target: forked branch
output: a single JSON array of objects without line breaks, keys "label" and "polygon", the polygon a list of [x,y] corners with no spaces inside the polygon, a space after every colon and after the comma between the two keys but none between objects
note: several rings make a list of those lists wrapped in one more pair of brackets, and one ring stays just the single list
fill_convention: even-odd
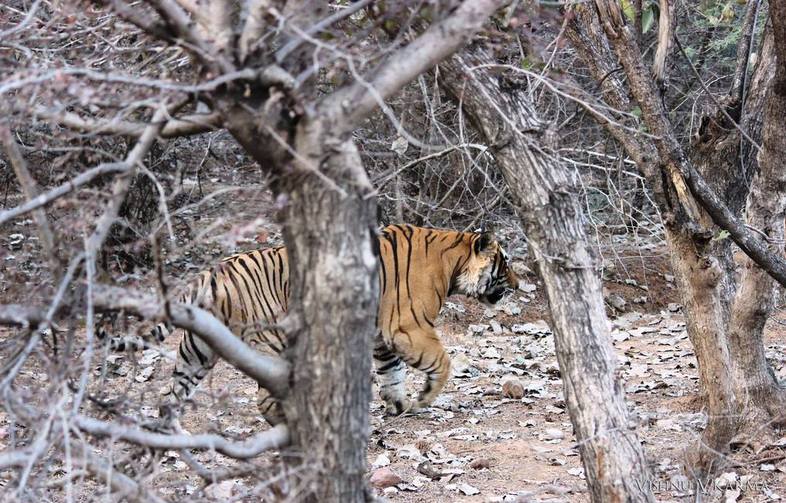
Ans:
[{"label": "forked branch", "polygon": [[[228,328],[207,311],[194,306],[174,303],[169,305],[169,321],[176,326],[195,333],[217,353],[224,359],[243,372],[256,380],[274,396],[281,398],[285,396],[287,392],[290,366],[286,361],[278,357],[261,354],[232,333]],[[158,299],[125,289],[103,285],[94,285],[95,298],[94,302],[98,310],[121,310],[149,319],[163,319],[166,313],[162,304]]]},{"label": "forked branch", "polygon": [[289,433],[286,425],[278,425],[271,429],[257,434],[248,439],[241,441],[231,441],[219,435],[213,434],[200,434],[196,435],[178,434],[162,434],[140,429],[117,423],[107,422],[84,416],[78,414],[73,420],[75,426],[82,431],[96,436],[109,437],[153,448],[174,450],[183,449],[201,449],[212,450],[236,459],[246,459],[255,457],[265,451],[286,446],[289,442]]}]

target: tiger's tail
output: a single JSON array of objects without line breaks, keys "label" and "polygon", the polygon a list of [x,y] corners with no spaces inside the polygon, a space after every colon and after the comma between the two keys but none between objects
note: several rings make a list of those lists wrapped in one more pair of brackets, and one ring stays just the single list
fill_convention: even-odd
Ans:
[{"label": "tiger's tail", "polygon": [[[96,332],[97,338],[107,342],[110,352],[136,352],[158,347],[171,335],[176,331],[176,327],[168,320],[159,323],[144,336],[124,335],[119,335],[112,333],[117,322],[117,318],[115,314],[104,317]],[[201,308],[204,304],[204,295],[200,292],[201,282],[196,282],[188,285],[185,292],[176,298],[176,302],[184,304],[198,304]]]}]

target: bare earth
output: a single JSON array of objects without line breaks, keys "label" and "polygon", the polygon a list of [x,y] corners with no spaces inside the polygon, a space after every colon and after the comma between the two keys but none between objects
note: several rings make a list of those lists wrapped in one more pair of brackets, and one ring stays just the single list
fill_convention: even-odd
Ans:
[{"label": "bare earth", "polygon": [[[400,482],[374,491],[392,501],[411,502],[460,501],[589,501],[572,429],[565,407],[542,288],[532,274],[527,276],[521,289],[492,311],[471,300],[453,297],[442,313],[441,334],[451,354],[456,375],[431,410],[395,418],[383,417],[381,403],[375,399],[371,407],[372,432],[368,450],[369,476],[398,475]],[[659,501],[696,501],[695,487],[685,476],[682,459],[698,440],[705,422],[698,390],[695,363],[674,289],[662,249],[650,249],[648,258],[639,251],[632,263],[618,258],[616,270],[605,282],[607,295],[617,295],[627,302],[623,312],[611,311],[614,341],[632,418],[631,425],[645,444],[655,478],[640,483],[651,485]],[[256,384],[222,361],[204,383],[181,423],[192,433],[213,431],[240,439],[268,427],[255,411]],[[730,455],[731,468],[701,493],[703,501],[775,501],[786,497],[786,438],[760,437]],[[156,417],[156,393],[169,382],[177,336],[167,340],[164,356],[152,349],[134,359],[124,356],[96,354],[93,392],[103,391],[106,398],[126,397],[128,416]],[[241,475],[204,488],[203,480],[190,470],[177,452],[148,460],[149,482],[165,497],[185,501],[199,499],[244,501],[250,478]],[[778,310],[767,326],[766,339],[769,358],[780,379],[786,379],[786,313]],[[15,388],[29,391],[31,400],[40,400],[47,384],[42,355],[34,355],[18,375]],[[183,246],[179,260],[195,254],[206,260],[224,255],[232,243],[194,249]],[[194,453],[194,458],[213,471],[238,464],[218,454]],[[0,410],[0,450],[7,448],[15,434],[6,413]],[[512,399],[502,396],[502,382],[516,378],[524,388],[524,398]],[[264,456],[260,470],[270,470],[254,478],[274,477],[281,470],[277,454]],[[113,447],[116,460],[140,455],[119,442]],[[98,499],[86,481],[78,501]],[[14,488],[15,474],[0,471],[0,482]],[[412,376],[409,389],[414,394],[422,383],[420,376]],[[51,469],[40,476],[57,480],[63,472]],[[245,230],[230,229],[223,238],[242,235]],[[9,346],[0,344],[0,361],[8,356]],[[53,489],[51,500],[64,501],[63,493]],[[0,343],[8,339],[10,331],[0,329]],[[259,220],[249,219],[249,228],[257,228]],[[105,441],[99,445],[105,453],[111,445]],[[308,466],[300,476],[308,479]],[[180,269],[196,270],[193,264]]]}]

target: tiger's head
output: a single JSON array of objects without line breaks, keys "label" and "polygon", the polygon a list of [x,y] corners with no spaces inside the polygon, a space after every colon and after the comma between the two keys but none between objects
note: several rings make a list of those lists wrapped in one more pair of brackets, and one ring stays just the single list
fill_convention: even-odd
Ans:
[{"label": "tiger's head", "polygon": [[492,305],[498,302],[504,295],[507,289],[514,289],[518,288],[519,279],[513,270],[509,267],[507,254],[497,241],[492,232],[475,233],[471,239],[471,246],[470,255],[456,278],[455,286],[458,293],[477,298],[486,305]]}]

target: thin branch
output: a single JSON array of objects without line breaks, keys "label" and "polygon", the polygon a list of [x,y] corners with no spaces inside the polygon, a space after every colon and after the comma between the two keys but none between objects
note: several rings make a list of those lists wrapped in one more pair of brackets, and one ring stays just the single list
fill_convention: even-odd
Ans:
[{"label": "thin branch", "polygon": [[[603,21],[607,35],[615,41],[615,49],[631,83],[631,91],[641,107],[644,119],[651,132],[658,137],[655,141],[663,164],[669,169],[674,184],[684,184],[689,191],[680,195],[680,201],[692,221],[699,222],[698,206],[702,207],[717,226],[729,232],[732,239],[753,261],[781,284],[786,286],[786,261],[778,254],[772,253],[766,243],[761,240],[736,217],[724,202],[707,183],[686,157],[681,146],[674,136],[664,108],[651,79],[647,78],[641,64],[641,55],[625,23],[619,4],[613,0],[594,0]],[[675,36],[675,42],[679,45],[679,41]]]},{"label": "thin branch", "polygon": [[239,53],[238,57],[241,64],[245,62],[262,35],[266,24],[264,17],[263,7],[267,4],[267,0],[247,0],[245,9],[247,13],[247,17],[237,44]]},{"label": "thin branch", "polygon": [[62,69],[49,70],[43,73],[5,82],[0,85],[0,94],[2,94],[22,88],[29,85],[45,83],[64,76],[82,76],[94,81],[125,84],[132,86],[143,87],[187,93],[211,92],[228,83],[239,80],[253,80],[262,77],[265,70],[260,71],[250,68],[225,73],[213,79],[194,85],[182,84],[166,81],[126,75],[117,75],[104,73],[86,68],[60,68]]},{"label": "thin branch", "polygon": [[0,31],[0,40],[6,37],[24,29],[31,23],[43,0],[36,0],[33,4],[29,9],[24,19],[18,24],[8,29],[9,30]]},{"label": "thin branch", "polygon": [[163,126],[167,112],[166,107],[162,105],[155,113],[151,122],[147,127],[132,150],[126,157],[125,162],[127,169],[123,176],[117,178],[113,186],[110,200],[99,219],[93,232],[86,243],[87,257],[88,261],[94,260],[119,212],[122,204],[133,180],[137,166],[150,149]]},{"label": "thin branch", "polygon": [[[62,126],[87,134],[121,136],[132,138],[139,138],[147,127],[146,123],[119,120],[115,119],[103,121],[88,118],[84,118],[74,112],[52,113],[40,111],[37,114],[48,120],[56,122]],[[166,122],[159,135],[162,138],[171,138],[195,135],[221,128],[222,119],[220,114],[216,112],[211,113],[186,115],[178,118],[173,118]]]},{"label": "thin branch", "polygon": [[277,449],[289,444],[289,435],[287,425],[280,424],[271,429],[257,434],[243,441],[231,441],[219,435],[209,434],[188,435],[184,434],[164,434],[152,432],[117,423],[106,422],[80,415],[73,417],[73,424],[81,430],[96,436],[106,436],[144,446],[160,449],[176,450],[181,449],[203,449],[212,450],[237,459],[246,459],[255,457],[266,450]]},{"label": "thin branch", "polygon": [[[27,164],[11,131],[6,126],[0,126],[0,142],[3,146],[28,203],[37,196],[39,191],[38,185],[29,170]],[[38,228],[41,245],[45,254],[49,259],[51,272],[56,277],[59,273],[60,263],[54,245],[54,234],[44,209],[34,210],[33,216]]]},{"label": "thin branch", "polygon": [[46,308],[41,306],[34,307],[34,306],[14,304],[7,304],[5,305],[0,305],[0,325],[18,326],[24,328],[34,328],[47,319],[46,312]]},{"label": "thin branch", "polygon": [[[236,336],[209,312],[191,305],[175,303],[170,304],[170,320],[173,325],[195,333],[218,354],[235,367],[256,380],[276,397],[284,397],[287,392],[290,365],[280,357],[261,354]],[[124,289],[105,285],[95,285],[95,306],[103,310],[121,310],[149,319],[163,319],[166,311],[160,300]]]},{"label": "thin branch", "polygon": [[30,456],[30,452],[26,450],[18,450],[14,451],[8,452],[0,454],[0,470],[12,467],[22,467],[26,465]]},{"label": "thin branch", "polygon": [[104,481],[115,491],[119,492],[123,496],[133,497],[132,500],[145,501],[149,501],[153,503],[164,503],[164,501],[149,489],[134,480],[128,476],[118,471],[113,467],[112,463],[105,460],[92,452],[92,447],[86,444],[82,444],[77,449],[82,457],[86,469],[91,472],[98,482]]},{"label": "thin branch", "polygon": [[745,15],[742,26],[740,40],[738,44],[736,60],[737,64],[729,95],[733,97],[742,106],[746,86],[747,76],[750,58],[754,43],[753,37],[760,3],[760,0],[751,0],[747,2]]},{"label": "thin branch", "polygon": [[[350,16],[370,4],[374,0],[361,0],[351,4],[327,17],[305,30],[305,35],[311,36],[315,35],[339,21]],[[282,64],[286,57],[308,40],[306,36],[302,36],[297,38],[293,39],[276,52],[275,56],[275,60],[278,64]]]},{"label": "thin branch", "polygon": [[127,170],[127,163],[123,162],[116,163],[107,163],[99,165],[79,175],[65,183],[45,193],[41,194],[19,206],[0,212],[0,225],[29,212],[46,205],[97,178],[106,174],[122,172]]},{"label": "thin branch", "polygon": [[343,88],[325,98],[319,106],[320,111],[333,118],[335,126],[346,132],[353,130],[386,99],[390,97],[418,75],[431,68],[465,44],[483,24],[492,13],[506,2],[502,0],[465,0],[450,16],[433,24],[422,34],[405,47],[395,52],[378,67],[371,71],[365,79]]},{"label": "thin branch", "polygon": [[674,39],[680,52],[691,68],[703,90],[714,105],[734,127],[738,130],[743,138],[748,141],[758,151],[762,148],[741,126],[729,113],[726,107],[719,102],[707,87],[696,68],[690,59],[677,37],[675,35]]}]

